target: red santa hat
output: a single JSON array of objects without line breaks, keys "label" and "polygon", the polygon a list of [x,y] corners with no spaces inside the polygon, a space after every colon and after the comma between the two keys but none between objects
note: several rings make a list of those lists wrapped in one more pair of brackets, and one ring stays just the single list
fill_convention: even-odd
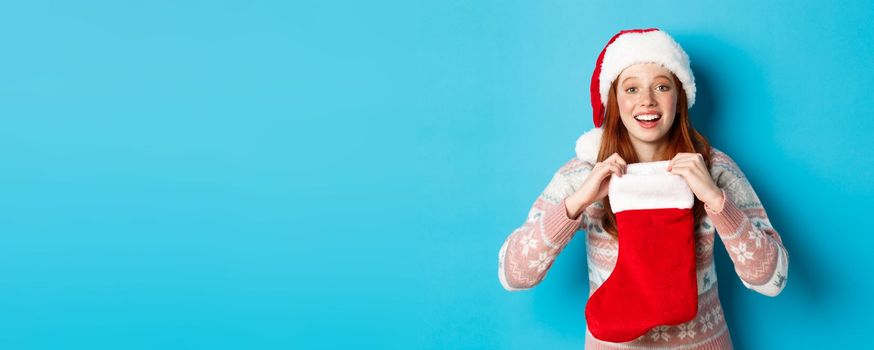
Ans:
[{"label": "red santa hat", "polygon": [[625,68],[638,63],[657,63],[669,70],[681,81],[687,97],[687,108],[691,108],[695,101],[696,89],[694,76],[690,67],[689,57],[676,41],[667,33],[656,28],[638,29],[623,30],[613,36],[601,52],[598,58],[592,75],[590,88],[593,117],[595,128],[584,134],[578,139],[576,149],[578,158],[588,161],[593,160],[596,156],[600,145],[601,129],[604,120],[608,95],[611,84]]}]

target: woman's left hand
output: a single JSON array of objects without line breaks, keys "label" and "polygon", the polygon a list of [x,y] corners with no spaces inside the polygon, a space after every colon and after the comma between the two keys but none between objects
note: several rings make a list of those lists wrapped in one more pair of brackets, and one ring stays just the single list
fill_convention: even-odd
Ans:
[{"label": "woman's left hand", "polygon": [[695,196],[713,210],[718,212],[722,210],[723,196],[722,191],[714,182],[705,164],[703,156],[699,153],[678,153],[669,163],[667,169],[669,173],[682,176],[686,181]]}]

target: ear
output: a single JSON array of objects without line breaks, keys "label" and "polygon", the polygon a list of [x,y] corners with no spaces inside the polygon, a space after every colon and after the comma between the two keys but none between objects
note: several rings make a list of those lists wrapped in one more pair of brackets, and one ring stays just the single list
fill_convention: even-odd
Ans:
[{"label": "ear", "polygon": [[576,142],[576,157],[581,160],[592,164],[596,164],[598,153],[600,148],[603,131],[603,129],[597,127],[583,133]]}]

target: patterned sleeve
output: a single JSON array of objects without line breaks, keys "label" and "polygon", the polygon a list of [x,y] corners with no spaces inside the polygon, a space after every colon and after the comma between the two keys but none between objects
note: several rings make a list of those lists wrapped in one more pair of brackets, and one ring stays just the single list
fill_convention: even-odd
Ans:
[{"label": "patterned sleeve", "polygon": [[554,174],[552,179],[533,204],[524,223],[510,234],[503,243],[498,254],[498,273],[501,284],[507,291],[518,291],[532,288],[544,279],[555,258],[569,242],[585,218],[585,212],[574,219],[568,217],[564,199],[574,192],[566,175],[568,171],[579,171],[581,161],[572,159]]},{"label": "patterned sleeve", "polygon": [[730,158],[723,153],[713,157],[719,162],[728,170],[716,182],[723,192],[723,209],[717,213],[705,204],[705,210],[712,221],[734,264],[736,273],[746,287],[768,296],[777,296],[785,286],[788,273],[788,253],[782,242],[781,237],[771,224],[763,206],[747,178]]}]

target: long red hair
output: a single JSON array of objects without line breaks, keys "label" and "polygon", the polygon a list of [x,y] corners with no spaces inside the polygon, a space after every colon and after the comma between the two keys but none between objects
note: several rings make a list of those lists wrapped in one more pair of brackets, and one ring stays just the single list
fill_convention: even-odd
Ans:
[{"label": "long red hair", "polygon": [[[669,145],[659,154],[655,155],[654,161],[671,160],[677,153],[701,153],[709,170],[711,163],[711,148],[707,139],[695,130],[691,123],[688,115],[687,98],[681,83],[677,77],[672,74],[678,94],[675,119],[667,135]],[[606,109],[603,134],[597,159],[600,163],[614,153],[618,153],[628,164],[639,162],[637,155],[631,143],[628,132],[621,120],[616,93],[617,86],[615,79],[610,88]],[[618,238],[615,214],[611,211],[608,194],[603,201],[605,207],[603,225],[604,229],[614,238]],[[703,203],[695,197],[693,208],[694,223],[696,227],[705,214]]]}]

